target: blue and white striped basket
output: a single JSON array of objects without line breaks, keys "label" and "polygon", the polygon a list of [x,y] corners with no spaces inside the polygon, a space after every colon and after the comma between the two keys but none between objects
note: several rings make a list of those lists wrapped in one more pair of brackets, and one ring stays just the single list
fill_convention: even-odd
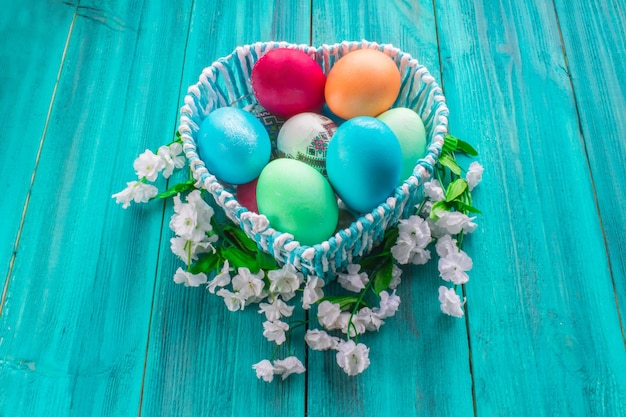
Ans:
[{"label": "blue and white striped basket", "polygon": [[[238,47],[229,55],[219,59],[210,66],[204,69],[197,83],[189,88],[180,112],[180,124],[178,129],[184,143],[184,150],[195,176],[212,195],[231,220],[238,225],[266,252],[273,256],[281,263],[291,263],[305,274],[312,274],[331,280],[350,263],[367,254],[382,241],[385,231],[396,224],[400,218],[406,218],[423,197],[422,184],[431,177],[447,131],[448,111],[442,91],[426,68],[408,54],[388,44],[379,44],[367,41],[345,42],[317,47],[279,42],[264,42]],[[325,241],[313,246],[305,246],[294,240],[292,235],[273,229],[265,217],[249,211],[239,204],[235,196],[209,172],[197,153],[196,140],[201,123],[210,112],[220,107],[229,106],[245,107],[256,102],[251,85],[250,77],[253,65],[262,55],[275,48],[289,48],[302,50],[316,60],[327,74],[336,61],[349,52],[359,49],[374,49],[384,52],[397,64],[401,74],[401,90],[393,107],[407,107],[416,111],[424,122],[429,142],[427,155],[418,161],[412,175],[383,203]]]}]

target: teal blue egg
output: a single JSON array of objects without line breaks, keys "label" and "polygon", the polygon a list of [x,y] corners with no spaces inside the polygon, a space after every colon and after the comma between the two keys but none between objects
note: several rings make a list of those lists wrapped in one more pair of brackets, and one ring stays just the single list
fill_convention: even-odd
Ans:
[{"label": "teal blue egg", "polygon": [[339,127],[329,144],[327,151],[327,169],[328,179],[339,196],[348,207],[360,213],[369,212],[382,203],[393,193],[400,179],[402,164],[402,151],[399,143],[393,131],[383,122],[375,118],[367,116],[360,116],[348,120]]},{"label": "teal blue egg", "polygon": [[400,182],[404,181],[412,174],[418,160],[426,155],[427,147],[427,141],[425,128],[422,120],[416,112],[408,108],[398,107],[389,110],[377,116],[377,118],[387,124],[394,133],[400,144],[402,150],[403,158],[402,168]]},{"label": "teal blue egg", "polygon": [[257,178],[262,170],[269,161],[271,150],[270,138],[264,126],[254,115],[241,109],[233,107],[224,107],[212,111],[202,122],[198,135],[197,146],[200,159],[204,162],[208,170],[220,180],[230,184],[245,184]]}]

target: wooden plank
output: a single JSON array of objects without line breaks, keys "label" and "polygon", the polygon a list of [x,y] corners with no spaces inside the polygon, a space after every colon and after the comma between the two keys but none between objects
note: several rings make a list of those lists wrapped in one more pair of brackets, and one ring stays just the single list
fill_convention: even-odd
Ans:
[{"label": "wooden plank", "polygon": [[[272,356],[273,346],[262,337],[262,318],[252,306],[242,312],[232,313],[227,310],[222,300],[200,288],[186,288],[174,283],[172,277],[177,268],[184,265],[173,257],[169,249],[169,239],[174,235],[165,225],[162,237],[162,246],[152,320],[141,415],[149,416],[242,415],[303,415],[305,407],[305,375],[296,375],[283,382],[279,381],[270,384],[257,380],[251,365]],[[184,85],[195,84],[203,68],[231,52],[236,46],[260,41],[281,40],[298,43],[309,43],[310,5],[309,1],[291,2],[275,2],[267,0],[238,2],[238,7],[233,7],[231,2],[223,1],[194,3],[185,60]],[[304,360],[303,332],[294,332],[294,343],[289,352]],[[281,347],[277,359],[287,356],[287,351]],[[169,206],[165,219],[172,214]]]},{"label": "wooden plank", "polygon": [[[414,416],[473,416],[471,375],[465,321],[442,316],[439,308],[437,287],[443,283],[438,277],[436,264],[425,267],[406,268],[403,280],[398,293],[402,301],[398,314],[387,321],[378,333],[363,336],[358,339],[370,347],[371,366],[359,377],[349,377],[336,365],[334,353],[309,351],[309,377],[308,414],[313,415],[336,416],[354,415],[371,416],[391,415]],[[343,2],[314,2],[313,19],[313,42],[316,44],[365,39],[383,43],[390,43],[409,53],[427,66],[436,79],[440,79],[438,47],[432,2],[375,1]]]},{"label": "wooden plank", "polygon": [[613,277],[621,314],[622,335],[625,345],[624,324],[626,313],[626,238],[624,232],[626,228],[626,199],[624,192],[623,179],[626,175],[626,144],[624,140],[626,136],[626,67],[624,59],[626,48],[626,6],[623,2],[609,1],[590,2],[578,1],[556,1],[555,5],[561,27],[568,68],[574,89],[582,131],[594,181]]},{"label": "wooden plank", "polygon": [[68,34],[70,30],[75,7],[66,4],[48,3],[44,5],[37,1],[3,3],[0,18],[0,38],[2,42],[0,58],[5,64],[0,74],[0,125],[2,129],[3,144],[2,161],[0,165],[0,187],[7,197],[0,199],[0,312],[2,309],[2,295],[18,235],[23,210],[30,188],[32,175],[37,163],[38,152],[48,120],[48,114],[52,100]]},{"label": "wooden plank", "polygon": [[[115,204],[110,195],[124,187],[134,176],[132,161],[145,147],[154,148],[169,138],[174,127],[190,4],[175,6],[167,1],[112,1],[84,2],[79,6],[44,144],[18,251],[0,322],[0,414],[39,416],[137,415],[140,403],[140,394],[156,268],[163,204],[133,208],[125,211]],[[42,16],[35,24],[45,26],[50,23]]]},{"label": "wooden plank", "polygon": [[481,282],[471,282],[467,287],[470,332],[476,395],[477,415],[529,416],[580,415],[624,415],[626,411],[626,355],[623,347],[605,248],[593,192],[572,91],[565,65],[553,4],[537,1],[517,2],[460,0],[438,4],[437,13],[446,94],[450,108],[464,110],[451,113],[451,125],[456,132],[477,145],[486,167],[482,189],[477,190],[476,196],[484,213],[482,226],[468,243],[468,251],[481,254],[475,258],[473,273]]}]

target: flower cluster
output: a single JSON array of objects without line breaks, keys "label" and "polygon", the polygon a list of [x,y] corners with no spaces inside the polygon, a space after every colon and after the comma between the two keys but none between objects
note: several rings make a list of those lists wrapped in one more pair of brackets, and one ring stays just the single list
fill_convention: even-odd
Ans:
[{"label": "flower cluster", "polygon": [[156,154],[149,150],[145,150],[134,162],[133,166],[139,180],[135,181],[127,182],[127,187],[123,190],[113,195],[117,203],[123,204],[123,208],[128,208],[131,202],[140,203],[145,203],[156,197],[158,193],[158,188],[147,182],[155,182],[160,172],[165,179],[170,177],[175,169],[179,169],[185,166],[186,160],[182,153],[183,149],[179,138],[170,144],[159,147]]},{"label": "flower cluster", "polygon": [[[472,205],[471,192],[482,180],[483,167],[476,162],[471,163],[464,175],[454,156],[457,151],[472,156],[477,154],[469,144],[448,135],[432,180],[424,184],[424,198],[411,215],[386,232],[383,243],[371,253],[337,274],[335,282],[342,290],[341,295],[325,295],[327,283],[320,277],[304,274],[291,264],[279,265],[273,257],[261,251],[243,231],[234,225],[216,223],[213,209],[205,200],[201,184],[192,178],[160,193],[152,183],[161,175],[168,179],[175,170],[186,165],[179,139],[159,149],[156,154],[147,149],[133,164],[139,180],[128,183],[128,188],[112,196],[126,208],[131,201],[145,202],[154,198],[172,197],[174,205],[169,227],[175,234],[170,240],[171,251],[187,266],[178,268],[173,278],[176,283],[194,287],[205,286],[209,293],[219,296],[228,310],[233,312],[254,308],[263,317],[262,336],[275,347],[271,358],[262,360],[252,366],[258,378],[270,383],[278,374],[283,379],[307,371],[301,361],[293,355],[280,359],[275,358],[281,346],[287,345],[290,333],[297,327],[306,326],[304,340],[309,349],[317,351],[334,351],[337,365],[348,375],[358,375],[370,366],[369,349],[358,337],[367,332],[377,332],[386,321],[397,313],[401,301],[396,288],[401,284],[402,264],[424,265],[436,256],[440,278],[448,284],[439,286],[440,309],[444,314],[463,318],[465,301],[457,294],[457,286],[467,283],[473,261],[462,248],[463,237],[476,229],[475,214],[480,212]],[[293,320],[296,304],[313,312],[306,321]],[[337,288],[328,294],[338,293]]]}]

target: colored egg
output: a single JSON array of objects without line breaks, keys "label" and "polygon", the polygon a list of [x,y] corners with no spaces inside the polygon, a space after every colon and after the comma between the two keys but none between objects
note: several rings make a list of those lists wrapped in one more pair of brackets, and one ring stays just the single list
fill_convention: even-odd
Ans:
[{"label": "colored egg", "polygon": [[338,128],[327,150],[327,172],[329,180],[338,195],[348,207],[360,213],[369,212],[389,197],[397,186],[401,174],[402,152],[400,145],[393,132],[386,124],[375,118],[367,116],[362,116],[348,120]]},{"label": "colored egg", "polygon": [[327,104],[324,104],[321,114],[329,118],[334,121],[337,126],[340,126],[344,121],[345,123],[345,119],[339,117],[331,111]]},{"label": "colored egg", "polygon": [[327,180],[315,169],[304,163],[293,159],[282,158],[271,161],[263,170],[258,181],[256,194],[259,212],[267,217],[271,227],[280,231],[292,234],[300,244],[310,246],[325,241],[334,233],[338,220],[338,207],[335,193]]},{"label": "colored egg", "polygon": [[243,184],[237,186],[236,193],[237,200],[240,204],[242,206],[255,213],[258,213],[258,208],[256,198],[256,190],[258,178],[250,182]]},{"label": "colored egg", "polygon": [[426,131],[422,120],[416,112],[408,108],[393,108],[381,114],[377,118],[385,123],[394,133],[401,147],[403,159],[400,180],[401,182],[408,178],[412,173],[418,159],[422,158],[426,154],[427,146]]},{"label": "colored egg", "polygon": [[273,158],[277,157],[277,152],[276,143],[279,131],[286,119],[276,116],[268,111],[258,103],[254,103],[244,107],[244,109],[254,115],[263,125],[268,133],[270,140],[272,150],[271,153],[271,157]]},{"label": "colored egg", "polygon": [[389,109],[395,101],[400,90],[401,79],[399,70],[393,60],[382,52],[370,49],[361,49],[349,53],[338,60],[328,73],[325,89],[325,99],[331,111],[339,117],[348,119],[359,116],[370,116],[374,117]]},{"label": "colored egg", "polygon": [[205,164],[208,170],[220,180],[232,184],[243,184],[254,180],[260,173],[270,158],[271,146],[268,134],[261,122],[250,113],[236,107],[223,107],[213,111],[203,120],[198,134],[197,145],[199,156]]},{"label": "colored egg", "polygon": [[293,116],[286,121],[279,132],[277,142],[278,155],[284,157],[295,159],[303,162],[319,171],[322,175],[326,175],[326,153],[328,145],[337,128],[336,124],[330,119],[322,115],[310,112],[306,112]]},{"label": "colored egg", "polygon": [[288,118],[294,115],[305,112],[320,112],[324,103],[324,89],[326,77],[321,68],[311,57],[304,52],[296,49],[279,48],[271,50],[264,55],[254,64],[251,74],[251,83],[255,96],[260,104],[271,113],[284,118]]}]

